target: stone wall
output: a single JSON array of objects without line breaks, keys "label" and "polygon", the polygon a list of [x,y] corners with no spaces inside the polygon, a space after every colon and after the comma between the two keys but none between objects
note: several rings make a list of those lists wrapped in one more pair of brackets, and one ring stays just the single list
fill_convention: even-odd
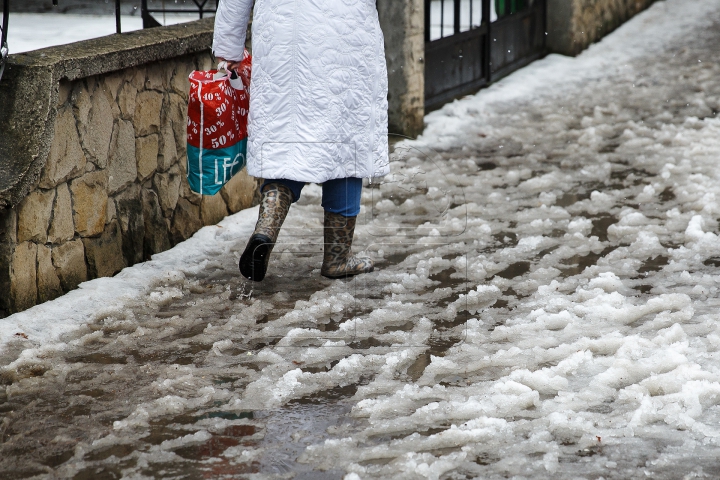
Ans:
[{"label": "stone wall", "polygon": [[548,37],[547,41],[549,51],[569,55],[576,55],[593,43],[599,40],[636,14],[648,7],[656,0],[548,0]]},{"label": "stone wall", "polygon": [[[208,48],[213,24],[207,21],[184,27],[169,27],[176,47],[158,52],[157,35],[162,29],[137,33],[121,68],[98,49],[96,40],[73,45],[72,52],[77,61],[69,66],[47,65],[50,81],[40,79],[40,85],[52,85],[47,108],[33,110],[47,125],[49,132],[24,130],[19,119],[14,122],[14,130],[7,127],[8,117],[3,114],[8,134],[0,137],[0,152],[16,151],[8,143],[34,143],[34,150],[28,152],[24,176],[3,174],[0,185],[4,186],[6,207],[0,209],[0,315],[15,312],[62,295],[87,279],[111,275],[185,239],[204,225],[215,224],[225,216],[253,205],[257,190],[256,180],[241,172],[215,197],[203,197],[190,191],[186,179],[186,116],[189,73],[195,69],[210,69],[213,61]],[[33,114],[22,107],[25,74],[37,72],[32,67],[58,55],[59,47],[11,57],[10,68],[0,87],[0,96],[7,94],[3,112]],[[16,104],[6,105],[12,96]],[[34,162],[41,164],[35,173]],[[2,164],[12,163],[0,157]]]},{"label": "stone wall", "polygon": [[424,125],[424,92],[425,88],[424,73],[425,36],[424,31],[425,19],[424,0],[378,0],[377,5],[381,26],[384,32],[389,82],[389,132],[414,137],[421,133]]}]

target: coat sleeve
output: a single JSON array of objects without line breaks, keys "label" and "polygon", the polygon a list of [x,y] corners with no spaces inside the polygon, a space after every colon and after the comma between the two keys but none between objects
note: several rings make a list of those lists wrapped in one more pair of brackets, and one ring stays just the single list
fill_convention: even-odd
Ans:
[{"label": "coat sleeve", "polygon": [[220,0],[215,17],[213,44],[213,52],[216,57],[220,57],[232,61],[239,61],[243,59],[247,31],[253,0]]}]

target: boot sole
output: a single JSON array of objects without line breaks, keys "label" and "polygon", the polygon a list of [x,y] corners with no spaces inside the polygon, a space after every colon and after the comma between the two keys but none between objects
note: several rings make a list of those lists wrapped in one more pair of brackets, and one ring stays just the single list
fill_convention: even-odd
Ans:
[{"label": "boot sole", "polygon": [[262,281],[265,277],[267,271],[268,259],[274,245],[270,238],[264,235],[257,235],[252,236],[241,257],[239,262],[239,266],[241,274],[248,279],[254,281]]},{"label": "boot sole", "polygon": [[364,272],[352,273],[347,273],[339,275],[331,275],[325,274],[321,272],[321,275],[326,278],[331,279],[340,279],[349,278],[354,276],[361,275],[366,273],[370,273],[374,271],[374,266],[369,270]]}]

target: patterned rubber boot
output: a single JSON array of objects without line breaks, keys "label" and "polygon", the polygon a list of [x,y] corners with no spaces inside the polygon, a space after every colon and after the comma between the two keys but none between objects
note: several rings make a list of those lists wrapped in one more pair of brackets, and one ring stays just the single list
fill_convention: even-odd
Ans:
[{"label": "patterned rubber boot", "polygon": [[262,281],[266,274],[270,255],[275,244],[281,227],[291,206],[293,198],[292,191],[283,185],[273,183],[266,186],[262,194],[259,212],[259,217],[254,231],[240,259],[239,266],[242,275],[253,281]]},{"label": "patterned rubber boot", "polygon": [[351,249],[357,217],[345,217],[341,215],[325,211],[324,224],[324,256],[321,274],[326,277],[334,279],[347,277],[374,271],[374,263],[370,258],[351,255]]}]

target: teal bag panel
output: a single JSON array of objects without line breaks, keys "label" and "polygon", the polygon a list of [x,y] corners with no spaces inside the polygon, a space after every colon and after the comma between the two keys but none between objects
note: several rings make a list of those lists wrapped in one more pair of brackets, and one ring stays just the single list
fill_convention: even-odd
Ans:
[{"label": "teal bag panel", "polygon": [[193,191],[206,195],[214,195],[236,174],[246,165],[247,137],[232,146],[219,149],[201,149],[187,144],[187,176],[190,187]]}]

